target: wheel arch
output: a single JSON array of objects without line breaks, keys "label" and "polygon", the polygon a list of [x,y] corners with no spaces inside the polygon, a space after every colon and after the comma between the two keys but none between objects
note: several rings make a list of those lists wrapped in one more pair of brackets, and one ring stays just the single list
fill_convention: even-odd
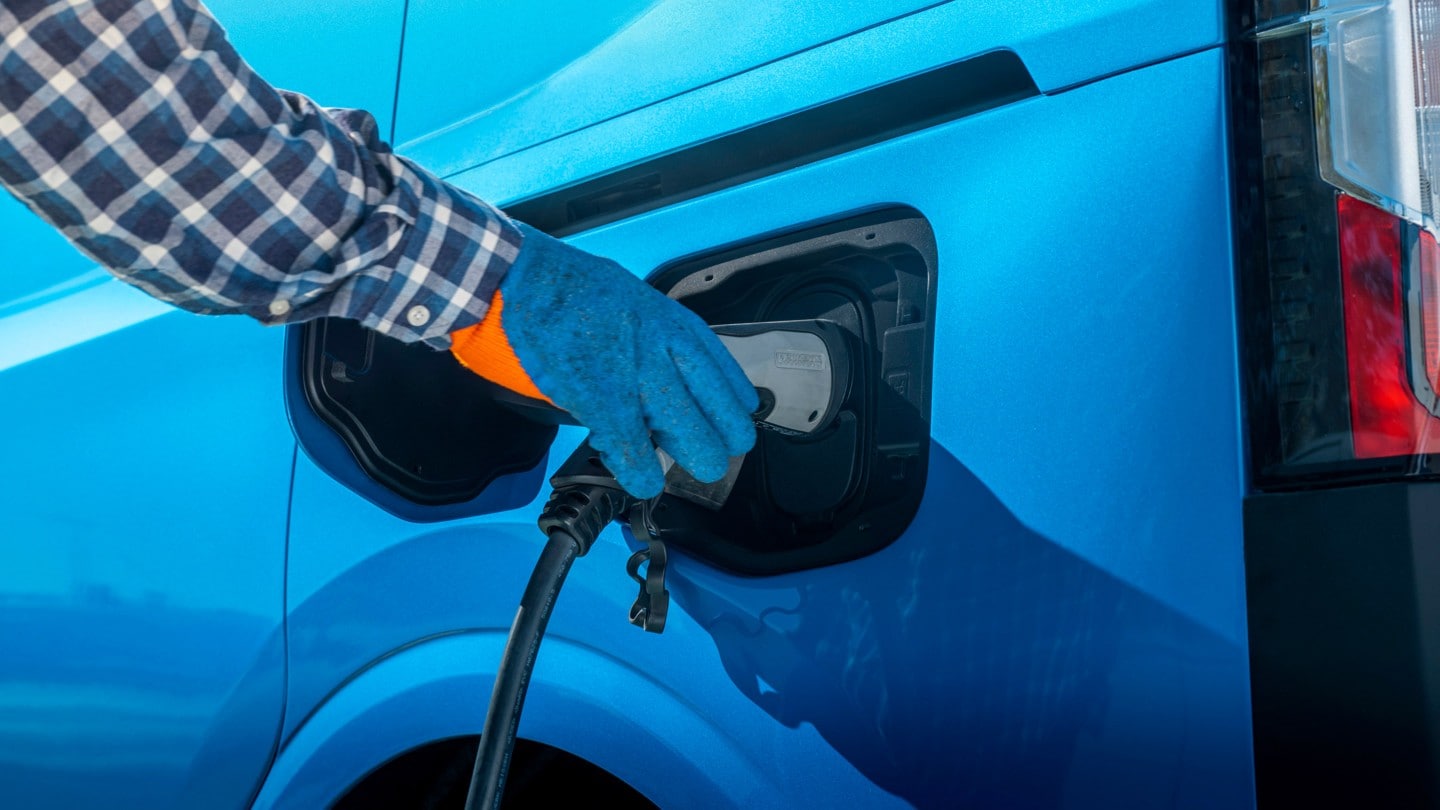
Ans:
[{"label": "wheel arch", "polygon": [[[708,721],[685,698],[619,658],[569,638],[549,637],[538,660],[520,726],[520,736],[564,751],[609,772],[659,806],[682,806],[705,794],[708,806],[746,808],[776,804],[783,791],[745,755],[743,747]],[[332,805],[360,780],[397,756],[437,741],[478,734],[506,636],[499,631],[476,631],[433,638],[386,657],[350,680],[305,719],[280,749],[253,807],[258,808],[312,808]]]}]

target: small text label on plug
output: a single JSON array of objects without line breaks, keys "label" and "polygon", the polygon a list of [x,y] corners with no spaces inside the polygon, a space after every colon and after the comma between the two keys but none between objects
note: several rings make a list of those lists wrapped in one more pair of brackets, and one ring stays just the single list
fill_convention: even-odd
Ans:
[{"label": "small text label on plug", "polygon": [[787,350],[782,350],[775,353],[775,365],[779,368],[818,371],[826,370],[826,356],[822,353],[816,353]]}]

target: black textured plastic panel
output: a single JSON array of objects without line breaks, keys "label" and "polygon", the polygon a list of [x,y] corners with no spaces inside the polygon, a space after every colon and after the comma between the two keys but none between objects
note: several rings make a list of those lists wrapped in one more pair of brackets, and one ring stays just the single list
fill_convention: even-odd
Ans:
[{"label": "black textured plastic panel", "polygon": [[303,330],[300,372],[307,405],[343,439],[365,474],[414,503],[430,506],[460,503],[476,498],[497,476],[530,469],[544,457],[555,434],[555,426],[532,422],[495,402],[490,384],[462,367],[447,353],[381,336],[350,320],[326,319],[306,324]]},{"label": "black textured plastic panel", "polygon": [[772,574],[838,563],[874,552],[899,538],[918,510],[927,475],[937,253],[933,233],[925,219],[913,209],[889,209],[695,258],[659,271],[654,284],[715,325],[819,318],[836,323],[849,334],[857,356],[850,358],[852,382],[834,423],[812,436],[792,436],[762,431],[725,506],[716,512],[667,495],[656,508],[655,521],[662,538],[724,568],[747,574]]}]

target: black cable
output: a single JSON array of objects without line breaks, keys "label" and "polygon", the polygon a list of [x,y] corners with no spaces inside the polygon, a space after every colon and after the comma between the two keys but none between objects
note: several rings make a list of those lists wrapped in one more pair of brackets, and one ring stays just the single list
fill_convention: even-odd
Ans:
[{"label": "black cable", "polygon": [[465,807],[469,810],[499,810],[521,712],[537,653],[556,599],[573,562],[581,551],[581,542],[564,529],[551,530],[548,541],[526,587],[506,644],[491,697]]},{"label": "black cable", "polygon": [[602,530],[613,521],[625,517],[635,501],[619,487],[587,442],[583,442],[551,479],[553,491],[537,523],[548,539],[524,592],[505,647],[490,700],[466,802],[466,810],[499,810],[520,716],[537,653],[558,594],[575,559],[587,553]]}]

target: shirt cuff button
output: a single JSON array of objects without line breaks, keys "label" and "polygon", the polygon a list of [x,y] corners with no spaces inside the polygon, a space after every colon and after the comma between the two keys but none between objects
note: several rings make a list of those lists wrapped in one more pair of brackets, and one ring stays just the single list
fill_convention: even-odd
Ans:
[{"label": "shirt cuff button", "polygon": [[422,327],[430,321],[431,317],[430,311],[424,306],[417,305],[410,308],[406,315],[408,323],[413,327]]},{"label": "shirt cuff button", "polygon": [[290,312],[291,306],[288,301],[278,299],[272,301],[268,306],[268,310],[272,316],[279,317],[286,315]]}]

